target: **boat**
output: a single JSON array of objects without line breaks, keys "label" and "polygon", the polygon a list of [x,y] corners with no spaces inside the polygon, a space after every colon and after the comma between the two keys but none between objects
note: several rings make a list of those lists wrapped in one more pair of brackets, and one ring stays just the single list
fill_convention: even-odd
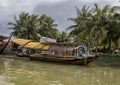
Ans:
[{"label": "boat", "polygon": [[[0,54],[2,54],[9,43],[11,38],[10,36],[10,38],[0,35]],[[3,44],[2,41],[3,43],[5,39],[9,39],[8,40],[7,42]]]},{"label": "boat", "polygon": [[80,43],[70,43],[72,44],[68,43],[56,43],[58,44],[54,43],[47,43],[46,45],[50,46],[49,49],[45,50],[47,49],[41,51],[41,53],[32,55],[30,55],[30,59],[35,60],[47,61],[52,62],[66,63],[69,64],[86,65],[87,65],[93,61],[99,56],[97,55],[90,55],[88,49],[85,47],[87,46],[85,46]]},{"label": "boat", "polygon": [[23,54],[23,55],[19,53],[16,55],[19,57],[26,57],[26,56],[30,58],[32,60],[47,61],[52,62],[63,63],[72,64],[83,65],[87,65],[92,62],[98,57],[100,56],[96,55],[91,54],[93,55],[90,54],[88,49],[85,43],[84,42],[70,43],[42,43],[33,41],[29,41],[28,39],[28,41],[23,39],[22,40],[20,39],[16,39],[12,41],[17,44],[22,45],[22,47],[29,49],[34,49],[41,50],[38,53],[26,54],[27,55]]}]

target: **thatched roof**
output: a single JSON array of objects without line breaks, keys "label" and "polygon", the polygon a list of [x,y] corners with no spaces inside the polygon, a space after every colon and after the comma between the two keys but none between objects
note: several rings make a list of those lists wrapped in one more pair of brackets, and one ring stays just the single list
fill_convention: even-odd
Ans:
[{"label": "thatched roof", "polygon": [[76,49],[80,47],[85,46],[83,43],[49,43],[49,45],[47,42],[47,46],[48,45],[50,46],[48,50],[56,51],[61,52],[71,52]]},{"label": "thatched roof", "polygon": [[58,43],[60,42],[54,43],[49,42],[44,44],[48,45],[52,45],[61,46],[76,46],[81,45],[85,45],[85,43],[83,42],[72,42],[74,43],[68,42],[64,42],[60,43],[62,42]]}]

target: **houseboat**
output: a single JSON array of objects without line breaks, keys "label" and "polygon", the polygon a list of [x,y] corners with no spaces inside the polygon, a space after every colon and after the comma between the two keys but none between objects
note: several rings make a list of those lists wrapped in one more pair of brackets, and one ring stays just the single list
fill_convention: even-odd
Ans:
[{"label": "houseboat", "polygon": [[99,56],[97,55],[92,55],[90,54],[88,49],[85,43],[84,42],[68,43],[44,43],[36,42],[31,40],[19,39],[13,39],[15,40],[11,40],[15,43],[22,46],[22,48],[25,48],[30,50],[31,48],[31,50],[34,49],[39,50],[39,52],[31,53],[29,51],[29,55],[28,53],[24,54],[20,53],[17,53],[17,56],[22,57],[23,55],[23,57],[27,55],[27,57],[28,57],[33,60],[47,61],[52,62],[68,63],[73,64],[83,65],[87,65],[93,61]]}]

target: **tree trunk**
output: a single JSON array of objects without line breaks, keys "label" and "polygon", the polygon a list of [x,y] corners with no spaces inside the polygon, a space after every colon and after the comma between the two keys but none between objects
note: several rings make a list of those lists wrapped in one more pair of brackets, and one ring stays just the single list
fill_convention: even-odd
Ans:
[{"label": "tree trunk", "polygon": [[109,40],[109,46],[108,44],[109,51],[110,53],[111,49],[111,40]]}]

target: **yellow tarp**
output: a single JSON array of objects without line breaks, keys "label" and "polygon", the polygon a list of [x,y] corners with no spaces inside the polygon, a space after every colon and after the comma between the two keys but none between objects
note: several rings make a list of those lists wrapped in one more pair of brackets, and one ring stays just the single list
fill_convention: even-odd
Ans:
[{"label": "yellow tarp", "polygon": [[11,41],[19,45],[23,46],[28,43],[33,41],[31,40],[23,39],[18,38],[14,39]]},{"label": "yellow tarp", "polygon": [[34,48],[47,50],[49,49],[49,46],[47,45],[42,44],[39,42],[31,42],[27,44],[23,47],[30,48]]},{"label": "yellow tarp", "polygon": [[37,46],[37,47],[41,49],[48,50],[50,46],[48,45],[39,46],[41,45]]},{"label": "yellow tarp", "polygon": [[36,48],[44,46],[39,42],[31,42],[27,44],[23,47],[30,48]]},{"label": "yellow tarp", "polygon": [[41,49],[48,50],[50,46],[48,45],[41,44],[40,42],[34,42],[33,40],[29,40],[25,39],[15,38],[17,39],[13,39],[12,42],[13,42],[24,47],[29,48],[36,48]]}]

